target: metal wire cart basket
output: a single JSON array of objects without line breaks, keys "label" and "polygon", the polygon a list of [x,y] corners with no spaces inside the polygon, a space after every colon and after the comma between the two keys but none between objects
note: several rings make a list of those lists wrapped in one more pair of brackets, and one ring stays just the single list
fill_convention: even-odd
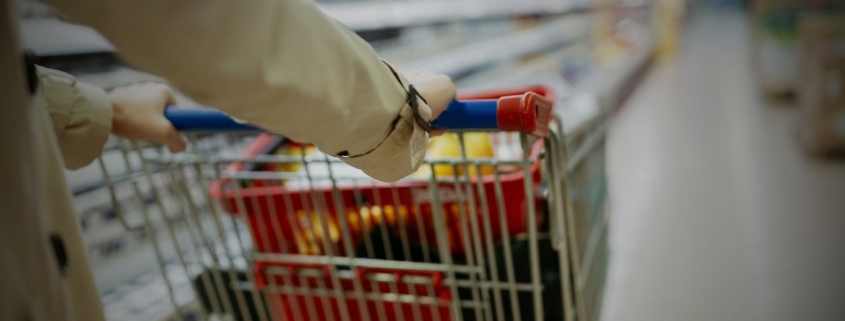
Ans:
[{"label": "metal wire cart basket", "polygon": [[[190,138],[189,151],[173,155],[156,146],[124,141],[117,145],[123,175],[115,175],[104,155],[100,162],[116,215],[127,229],[150,240],[164,284],[161,300],[169,300],[174,309],[171,319],[254,320],[590,320],[598,306],[606,262],[606,233],[590,233],[594,226],[604,227],[604,167],[583,160],[599,156],[580,149],[593,143],[590,136],[564,137],[563,122],[551,113],[555,96],[548,87],[484,91],[461,96],[438,121],[453,132],[432,140],[427,158],[418,172],[396,183],[381,183],[311,146],[257,131],[210,110],[188,109],[167,111],[172,122]],[[568,161],[567,150],[574,150],[578,165]],[[135,206],[118,206],[127,199],[135,200]]]}]

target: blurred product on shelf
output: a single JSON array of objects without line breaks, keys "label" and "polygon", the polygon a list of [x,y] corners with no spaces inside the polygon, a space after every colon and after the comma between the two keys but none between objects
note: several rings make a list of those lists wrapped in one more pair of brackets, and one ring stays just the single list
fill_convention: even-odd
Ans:
[{"label": "blurred product on shelf", "polygon": [[845,10],[845,2],[833,0],[758,0],[754,3],[755,15],[755,51],[754,58],[761,87],[763,93],[772,98],[789,98],[797,94],[799,83],[799,37],[798,26],[804,16],[822,12],[828,13]]},{"label": "blurred product on shelf", "polygon": [[606,9],[610,8],[610,3],[606,2],[600,5],[604,10],[596,13],[591,23],[591,30],[592,42],[595,46],[594,51],[595,61],[599,64],[605,64],[615,56],[617,50],[613,36],[613,17]]},{"label": "blurred product on shelf", "polygon": [[800,24],[801,44],[801,63],[800,110],[800,136],[804,149],[813,154],[845,153],[845,15],[838,15],[814,15],[805,17]]},{"label": "blurred product on shelf", "polygon": [[609,65],[617,61],[631,52],[631,48],[642,42],[642,32],[639,26],[648,24],[643,15],[648,15],[647,10],[641,10],[629,8],[611,2],[607,2],[599,6],[603,11],[595,13],[591,23],[591,30],[592,44],[594,47],[594,63],[600,67]]},{"label": "blurred product on shelf", "polygon": [[657,29],[655,33],[658,38],[658,45],[657,56],[662,59],[673,56],[677,49],[681,36],[683,21],[685,15],[686,9],[685,1],[679,0],[657,0],[654,7],[656,19]]}]

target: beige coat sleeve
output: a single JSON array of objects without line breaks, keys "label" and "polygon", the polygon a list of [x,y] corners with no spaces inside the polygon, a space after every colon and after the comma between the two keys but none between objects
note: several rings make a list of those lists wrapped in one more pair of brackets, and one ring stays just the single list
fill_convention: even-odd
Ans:
[{"label": "beige coat sleeve", "polygon": [[[381,181],[395,181],[411,173],[419,167],[427,146],[428,134],[415,122],[407,100],[407,81],[402,78],[400,83],[367,43],[343,25],[326,16],[310,0],[257,0],[243,1],[221,0],[190,1],[148,0],[48,0],[51,4],[74,20],[94,27],[115,45],[125,59],[147,71],[163,76],[199,103],[217,108],[233,116],[298,141],[314,143],[327,154],[349,156],[341,159]],[[430,108],[420,101],[422,117],[430,118]]]},{"label": "beige coat sleeve", "polygon": [[101,151],[111,132],[112,120],[112,106],[105,91],[98,87],[78,81],[72,76],[63,72],[38,66],[37,70],[42,88],[42,94],[47,106],[55,133],[65,165],[69,169],[78,169],[90,163],[99,156]]}]

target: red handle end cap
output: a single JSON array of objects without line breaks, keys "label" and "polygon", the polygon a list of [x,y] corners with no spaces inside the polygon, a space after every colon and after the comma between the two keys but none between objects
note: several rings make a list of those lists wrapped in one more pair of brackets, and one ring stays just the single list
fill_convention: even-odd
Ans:
[{"label": "red handle end cap", "polygon": [[534,92],[527,92],[522,95],[503,96],[499,99],[497,111],[497,120],[499,127],[502,131],[519,131],[537,137],[544,137],[548,134],[549,128],[549,124],[552,118],[552,102],[544,97]]}]

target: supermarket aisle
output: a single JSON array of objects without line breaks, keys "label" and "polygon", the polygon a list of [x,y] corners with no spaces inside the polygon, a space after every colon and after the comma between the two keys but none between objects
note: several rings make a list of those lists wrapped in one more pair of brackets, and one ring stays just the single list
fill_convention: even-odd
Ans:
[{"label": "supermarket aisle", "polygon": [[613,122],[608,139],[611,206],[611,263],[602,319],[606,321],[719,320],[845,320],[845,194],[845,163],[816,162],[803,156],[794,141],[796,111],[791,106],[775,106],[759,98],[749,59],[750,51],[747,18],[739,11],[723,8],[697,12],[691,21],[682,52],[673,60],[657,66]]}]

